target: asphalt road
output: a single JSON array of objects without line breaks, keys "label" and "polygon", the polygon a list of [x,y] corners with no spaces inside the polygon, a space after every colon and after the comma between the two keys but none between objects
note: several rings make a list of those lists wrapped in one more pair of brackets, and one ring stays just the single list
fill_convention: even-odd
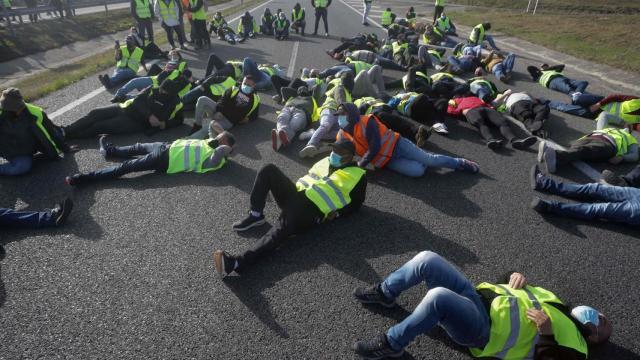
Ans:
[{"label": "asphalt road", "polygon": [[[71,195],[77,205],[66,227],[47,231],[3,231],[1,240],[8,252],[0,265],[0,358],[88,358],[352,359],[351,342],[372,337],[405,317],[425,295],[425,287],[417,286],[400,297],[400,308],[392,311],[373,311],[351,301],[352,288],[379,281],[422,249],[436,251],[460,267],[473,282],[492,281],[509,269],[524,272],[531,282],[552,290],[570,304],[591,304],[607,315],[615,327],[610,344],[592,351],[593,359],[640,359],[638,272],[635,264],[640,256],[639,231],[625,226],[540,216],[528,207],[534,193],[529,189],[528,172],[536,153],[506,150],[495,153],[485,147],[473,129],[450,119],[450,137],[433,136],[428,150],[474,159],[482,166],[480,175],[431,170],[423,179],[410,179],[384,170],[371,174],[366,204],[358,214],[326,225],[293,239],[241,277],[233,275],[222,281],[215,273],[211,253],[220,248],[236,254],[257,239],[268,227],[238,236],[230,225],[247,214],[250,189],[257,170],[264,164],[275,163],[294,180],[304,174],[313,161],[301,161],[296,154],[303,145],[297,141],[290,149],[277,153],[271,150],[269,132],[274,127],[276,106],[270,99],[271,92],[264,95],[261,119],[233,130],[240,142],[237,155],[226,169],[207,175],[183,174],[170,176],[148,173],[73,190],[62,183],[66,175],[109,165],[99,155],[95,139],[77,142],[84,150],[59,162],[39,163],[30,176],[1,180],[0,205],[40,209]],[[338,45],[338,38],[364,31],[358,14],[337,0],[333,1],[329,16],[331,37],[297,37],[282,43],[266,37],[234,46],[214,40],[214,51],[225,59],[248,57],[289,67],[294,41],[299,41],[294,73],[303,66],[326,67],[334,63],[323,51]],[[408,346],[406,359],[469,359],[468,354],[448,340],[443,331],[437,330]],[[555,113],[549,123],[552,138],[563,145],[593,128],[593,122]],[[100,87],[93,76],[37,102],[51,113]],[[543,89],[526,78],[525,65],[540,62],[536,55],[519,54],[513,87],[560,100],[563,95]],[[95,107],[107,105],[110,94],[103,92],[57,117],[56,122],[66,125]],[[151,137],[121,136],[111,139],[118,144],[172,140],[187,133],[187,125]],[[203,76],[206,52],[188,54],[196,76]],[[558,178],[585,183],[589,179],[572,167],[560,170]],[[273,0],[267,7],[289,11],[295,1]],[[268,220],[273,223],[278,213],[274,202],[267,203]],[[603,93],[608,85],[593,81],[590,90]],[[400,72],[384,72],[387,77],[400,77]],[[371,26],[368,31],[383,32]]]}]

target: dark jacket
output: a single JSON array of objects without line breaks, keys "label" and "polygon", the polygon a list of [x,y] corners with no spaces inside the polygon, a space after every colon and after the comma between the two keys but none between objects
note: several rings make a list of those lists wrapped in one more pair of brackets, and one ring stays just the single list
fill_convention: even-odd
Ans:
[{"label": "dark jacket", "polygon": [[[232,124],[237,124],[244,120],[251,109],[257,96],[252,96],[256,94],[246,95],[239,90],[235,96],[231,96],[233,89],[227,89],[220,100],[218,100],[217,107],[217,111],[220,111]],[[258,116],[260,104],[258,103],[257,107],[249,116],[249,121],[254,121]]]},{"label": "dark jacket", "polygon": [[182,110],[179,110],[173,118],[169,119],[172,114],[181,101],[177,95],[171,96],[164,96],[160,94],[158,89],[153,89],[149,87],[139,94],[129,106],[124,109],[125,113],[133,120],[144,124],[146,128],[153,129],[149,122],[149,118],[152,114],[156,116],[159,121],[165,122],[165,129],[180,125],[183,121]]},{"label": "dark jacket", "polygon": [[[556,341],[553,335],[541,335],[535,348],[534,356],[534,360],[585,360],[586,358],[583,354],[573,349],[559,345]],[[573,321],[579,331],[585,339],[590,335],[590,330],[572,317],[570,306],[559,304],[551,304],[559,310],[566,316]],[[478,292],[482,298],[487,313],[490,313],[490,308],[492,300],[499,295],[491,291],[483,290]],[[509,278],[513,271],[510,271],[495,283],[502,284],[508,284]]]},{"label": "dark jacket", "polygon": [[[18,156],[29,156],[39,152],[43,154],[50,159],[58,158],[58,153],[45,134],[36,123],[37,118],[33,115],[26,108],[16,116],[12,112],[0,111],[0,156],[6,159],[8,159]],[[64,141],[56,126],[48,118],[44,111],[42,125],[57,147],[61,151],[66,152],[70,151],[68,146]]]}]

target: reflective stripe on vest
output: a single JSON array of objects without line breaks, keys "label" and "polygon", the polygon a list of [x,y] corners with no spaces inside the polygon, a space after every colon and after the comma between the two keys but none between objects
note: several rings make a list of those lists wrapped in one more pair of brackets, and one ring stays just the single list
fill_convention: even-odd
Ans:
[{"label": "reflective stripe on vest", "polygon": [[177,11],[177,7],[173,0],[169,0],[169,4],[166,4],[164,0],[157,0],[159,5],[161,18],[164,20],[172,19],[179,20]]},{"label": "reflective stripe on vest", "polygon": [[444,72],[441,72],[434,74],[430,77],[433,82],[436,82],[444,78],[449,78],[453,79],[453,75]]},{"label": "reflective stripe on vest", "polygon": [[[203,5],[198,11],[192,12],[192,19],[195,20],[206,20],[206,13],[204,9],[204,2]],[[197,3],[197,0],[189,0],[190,5],[191,7],[195,7]]]},{"label": "reflective stripe on vest", "polygon": [[381,25],[383,26],[387,26],[393,24],[392,13],[391,11],[387,11],[385,10],[381,15]]},{"label": "reflective stripe on vest", "polygon": [[135,8],[136,15],[140,18],[143,19],[151,18],[151,14],[149,6],[150,5],[149,0],[135,0],[136,7]]},{"label": "reflective stripe on vest", "polygon": [[129,68],[137,74],[142,58],[143,54],[143,50],[138,47],[135,48],[132,54],[129,53],[128,47],[124,45],[120,47],[121,55],[121,59],[117,63],[117,68]]},{"label": "reflective stripe on vest", "polygon": [[381,140],[381,148],[372,161],[373,165],[379,168],[384,167],[390,160],[393,154],[396,144],[400,137],[398,133],[389,129],[377,119],[375,115],[362,115],[359,122],[355,124],[353,130],[354,134],[352,135],[341,129],[337,137],[340,138],[340,134],[353,142],[356,146],[356,153],[362,157],[369,150],[366,131],[367,125],[369,121],[376,121],[380,132],[379,136]]},{"label": "reflective stripe on vest", "polygon": [[235,79],[231,77],[227,77],[222,83],[218,83],[210,85],[210,91],[213,96],[222,96],[227,89],[233,88],[236,84],[236,83]]},{"label": "reflective stripe on vest", "polygon": [[[477,45],[481,44],[484,40],[485,32],[484,26],[481,24],[477,24],[472,30],[469,39],[470,42]],[[476,33],[476,29],[480,30]]]},{"label": "reflective stripe on vest", "polygon": [[526,311],[532,308],[544,311],[551,319],[554,337],[559,345],[571,348],[586,355],[588,351],[586,342],[571,319],[551,304],[562,304],[561,300],[551,292],[542,288],[529,286],[518,290],[510,288],[506,285],[498,285],[483,283],[477,286],[477,291],[488,290],[498,295],[491,301],[490,310],[491,327],[489,340],[484,348],[470,348],[471,353],[476,357],[493,357],[503,359],[532,359],[539,336],[535,324],[526,317]]},{"label": "reflective stripe on vest", "polygon": [[374,66],[370,64],[363,61],[355,61],[348,59],[347,59],[346,63],[349,64],[353,64],[354,66],[355,71],[355,75],[357,75],[363,70],[368,70],[370,69]]},{"label": "reflective stripe on vest", "polygon": [[548,87],[550,82],[555,78],[561,76],[563,76],[562,73],[556,71],[550,70],[548,71],[542,71],[542,74],[538,80],[539,84],[545,87]]},{"label": "reflective stripe on vest", "polygon": [[207,140],[181,140],[173,141],[169,149],[169,164],[167,170],[168,174],[183,172],[189,172],[204,173],[220,169],[227,162],[224,157],[217,165],[213,166],[208,163],[213,155],[215,154],[215,150],[208,145]]},{"label": "reflective stripe on vest", "polygon": [[614,140],[616,148],[616,156],[621,156],[626,154],[630,145],[636,144],[638,143],[635,137],[628,132],[623,129],[613,128],[608,128],[594,131],[589,135],[595,134],[599,134],[606,135],[610,138]]},{"label": "reflective stripe on vest", "polygon": [[326,217],[330,213],[343,208],[351,202],[350,193],[364,175],[366,170],[353,166],[335,170],[332,174],[329,175],[330,165],[327,157],[314,164],[307,175],[299,179],[296,183],[296,187],[298,191],[304,191],[306,196],[311,200]]},{"label": "reflective stripe on vest", "polygon": [[[254,91],[252,94],[252,106],[248,113],[247,113],[246,117],[248,117],[255,111],[258,106],[260,102],[260,98]],[[235,97],[239,92],[239,88],[235,87],[234,86],[231,93],[231,97]]]},{"label": "reflective stripe on vest", "polygon": [[57,153],[61,153],[61,151],[53,140],[51,136],[44,126],[43,122],[44,116],[42,108],[36,106],[28,103],[25,103],[26,108],[32,115],[36,117],[36,125],[50,143]]},{"label": "reflective stripe on vest", "polygon": [[305,10],[301,8],[300,9],[298,13],[297,14],[294,8],[292,11],[292,20],[295,21],[301,20],[303,19],[305,14]]},{"label": "reflective stripe on vest", "polygon": [[640,108],[640,99],[633,99],[628,101],[620,102],[615,102],[609,103],[602,107],[601,108],[602,110],[623,120],[629,124],[633,124],[640,123],[640,114],[630,114],[633,112],[639,112]]}]

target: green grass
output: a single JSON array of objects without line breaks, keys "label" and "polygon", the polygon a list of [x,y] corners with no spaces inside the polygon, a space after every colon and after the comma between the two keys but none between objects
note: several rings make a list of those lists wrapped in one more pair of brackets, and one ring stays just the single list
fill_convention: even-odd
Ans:
[{"label": "green grass", "polygon": [[[72,84],[82,79],[114,66],[113,50],[110,49],[74,63],[63,66],[55,69],[45,70],[36,74],[25,77],[11,86],[20,88],[23,95],[28,101],[33,101]],[[222,10],[223,14],[226,16],[236,13],[245,8],[251,7],[264,1],[265,0],[250,0],[243,3],[245,4],[232,7]],[[161,47],[167,44],[166,36],[156,36],[156,43]],[[189,33],[190,28],[188,23],[185,23],[185,32]],[[220,0],[218,3],[225,2]]]},{"label": "green grass", "polygon": [[[634,0],[540,0],[538,7],[537,12],[561,13],[583,13],[606,14],[618,14],[625,15],[640,14],[640,1]],[[527,7],[529,0],[449,0],[448,3],[496,8],[501,8],[514,9],[524,11]],[[532,8],[536,0],[532,0]]]},{"label": "green grass", "polygon": [[469,11],[450,13],[454,22],[472,26],[485,21],[492,22],[492,30],[513,36],[580,58],[635,72],[640,72],[640,48],[630,45],[640,32],[640,15],[572,15],[568,14],[558,15],[548,14],[535,16],[503,10],[492,10],[480,12],[468,9]]},{"label": "green grass", "polygon": [[132,24],[133,20],[128,9],[120,9],[109,12],[109,17],[105,16],[104,12],[77,16],[67,20],[49,20],[14,26],[16,37],[12,37],[8,28],[0,28],[0,63],[28,55],[64,46],[79,41],[85,41],[105,34],[109,34],[128,29]]}]

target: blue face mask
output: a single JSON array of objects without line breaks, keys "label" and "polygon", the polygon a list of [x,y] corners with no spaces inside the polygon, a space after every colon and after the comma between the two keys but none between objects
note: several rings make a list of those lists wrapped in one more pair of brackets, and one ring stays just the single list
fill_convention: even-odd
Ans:
[{"label": "blue face mask", "polygon": [[349,124],[347,117],[347,115],[339,115],[337,119],[338,119],[338,123],[339,127],[343,129],[347,127]]},{"label": "blue face mask", "polygon": [[593,325],[598,326],[599,324],[599,312],[591,307],[587,306],[579,306],[572,309],[571,314],[576,320],[585,325],[588,323],[592,323]]},{"label": "blue face mask", "polygon": [[329,157],[329,162],[331,166],[336,167],[340,167],[342,164],[342,156],[339,155],[334,152],[332,152]]},{"label": "blue face mask", "polygon": [[251,94],[253,92],[253,88],[250,86],[243,84],[241,86],[241,91],[246,94]]}]

